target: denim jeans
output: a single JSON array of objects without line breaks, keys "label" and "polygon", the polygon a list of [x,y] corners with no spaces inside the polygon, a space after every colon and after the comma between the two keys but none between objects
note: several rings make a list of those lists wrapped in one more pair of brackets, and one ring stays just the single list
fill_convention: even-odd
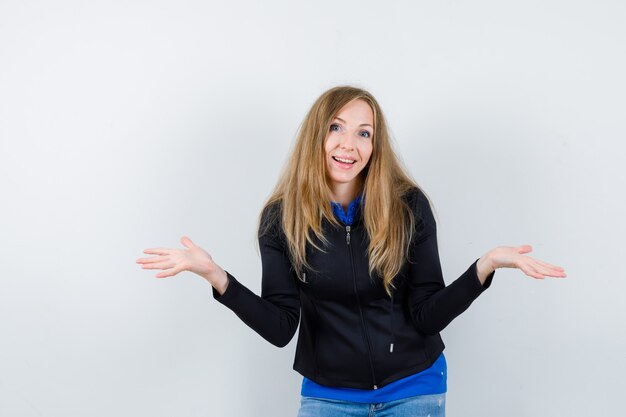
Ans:
[{"label": "denim jeans", "polygon": [[301,406],[297,417],[411,417],[445,417],[445,393],[439,394],[420,395],[398,400],[386,402],[368,404],[310,397],[301,397]]}]

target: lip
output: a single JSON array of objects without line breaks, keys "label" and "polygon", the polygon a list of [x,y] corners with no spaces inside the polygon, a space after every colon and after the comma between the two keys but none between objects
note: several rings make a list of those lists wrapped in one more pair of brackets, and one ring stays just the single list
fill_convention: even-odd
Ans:
[{"label": "lip", "polygon": [[352,160],[356,162],[357,162],[357,158],[347,155],[331,155],[333,156],[331,157],[344,159],[348,160]]},{"label": "lip", "polygon": [[[334,165],[341,169],[346,170],[348,170],[352,168],[357,163],[344,163],[334,160],[336,159],[331,158]],[[344,158],[347,159],[352,159],[350,158]]]}]

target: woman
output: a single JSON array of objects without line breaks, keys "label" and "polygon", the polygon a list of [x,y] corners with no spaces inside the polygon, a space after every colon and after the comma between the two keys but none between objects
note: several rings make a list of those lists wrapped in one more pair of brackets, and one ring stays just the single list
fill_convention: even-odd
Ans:
[{"label": "woman", "polygon": [[214,262],[209,254],[185,237],[180,240],[186,249],[148,249],[143,252],[155,256],[137,260],[144,268],[165,270],[156,277],[169,277],[185,270],[198,274],[212,284],[214,297],[237,314],[243,321],[268,341],[282,347],[290,341],[300,323],[294,367],[303,377],[300,417],[347,415],[362,416],[445,416],[446,366],[440,331],[467,308],[491,284],[496,268],[517,268],[532,278],[565,277],[564,269],[527,256],[531,246],[498,247],[483,255],[449,286],[445,287],[438,253],[435,221],[427,198],[401,166],[391,147],[383,113],[374,97],[364,90],[346,85],[329,89],[317,99],[302,124],[293,153],[274,191],[261,212],[258,233],[262,263],[262,296],[257,296]]}]

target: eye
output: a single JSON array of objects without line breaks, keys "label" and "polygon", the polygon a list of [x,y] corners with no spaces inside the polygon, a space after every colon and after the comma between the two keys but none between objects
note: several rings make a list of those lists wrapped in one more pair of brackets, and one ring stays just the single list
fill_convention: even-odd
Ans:
[{"label": "eye", "polygon": [[338,131],[340,130],[340,126],[337,124],[331,124],[330,127],[330,131]]},{"label": "eye", "polygon": [[371,137],[371,135],[369,131],[363,130],[365,131],[360,132],[360,133],[362,137],[367,138]]}]

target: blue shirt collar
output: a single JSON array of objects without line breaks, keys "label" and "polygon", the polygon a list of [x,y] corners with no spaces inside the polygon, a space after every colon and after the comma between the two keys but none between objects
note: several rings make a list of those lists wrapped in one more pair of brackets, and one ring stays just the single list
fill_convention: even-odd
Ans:
[{"label": "blue shirt collar", "polygon": [[347,212],[345,212],[341,204],[336,202],[331,202],[331,206],[334,214],[346,225],[350,225],[352,224],[360,206],[363,199],[363,195],[359,195],[349,204]]}]

